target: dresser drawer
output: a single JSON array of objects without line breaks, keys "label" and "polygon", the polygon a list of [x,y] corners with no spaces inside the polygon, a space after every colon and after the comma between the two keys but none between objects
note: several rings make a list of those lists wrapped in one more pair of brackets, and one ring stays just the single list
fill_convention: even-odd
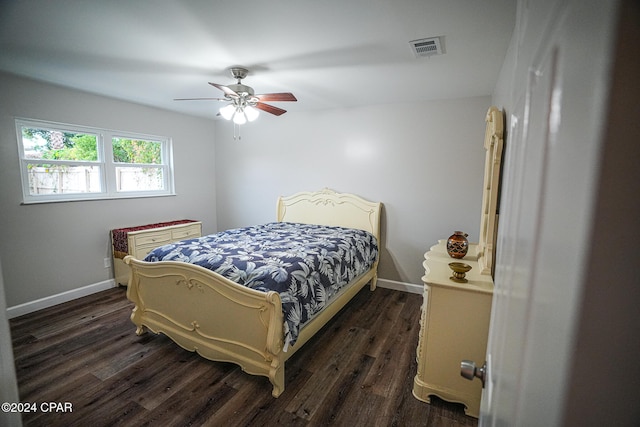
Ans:
[{"label": "dresser drawer", "polygon": [[133,256],[138,259],[143,259],[154,249],[163,245],[171,243],[172,242],[168,241],[167,242],[148,245],[139,245],[134,248],[134,253],[132,253]]},{"label": "dresser drawer", "polygon": [[147,232],[143,234],[135,236],[132,236],[133,242],[135,246],[155,244],[159,245],[170,242],[172,239],[172,235],[171,230],[165,230],[161,231],[157,231]]},{"label": "dresser drawer", "polygon": [[175,228],[171,230],[171,237],[174,241],[178,240],[182,240],[191,238],[200,237],[201,235],[201,224],[194,224],[186,226]]}]

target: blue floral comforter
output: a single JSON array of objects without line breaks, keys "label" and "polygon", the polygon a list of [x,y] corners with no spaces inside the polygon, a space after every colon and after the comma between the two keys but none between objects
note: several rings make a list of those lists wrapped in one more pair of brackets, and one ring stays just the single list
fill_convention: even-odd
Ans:
[{"label": "blue floral comforter", "polygon": [[215,234],[168,244],[153,250],[144,260],[150,262],[171,260],[192,263],[209,269],[235,282],[260,291],[274,290],[280,294],[285,322],[285,349],[296,342],[300,328],[327,305],[338,292],[353,279],[369,270],[379,256],[376,238],[366,231],[346,228],[283,222],[275,222],[260,225],[229,230]]}]

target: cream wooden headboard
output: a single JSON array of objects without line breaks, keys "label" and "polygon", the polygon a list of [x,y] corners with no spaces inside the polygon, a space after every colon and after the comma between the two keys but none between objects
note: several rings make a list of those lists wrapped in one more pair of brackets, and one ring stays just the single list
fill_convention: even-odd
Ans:
[{"label": "cream wooden headboard", "polygon": [[482,274],[493,275],[494,262],[496,249],[495,245],[498,220],[498,201],[503,143],[503,116],[501,111],[492,106],[488,111],[486,117],[486,129],[484,147],[486,151],[481,224],[478,248],[478,262]]},{"label": "cream wooden headboard", "polygon": [[368,201],[352,194],[344,193],[339,193],[326,188],[316,192],[302,192],[289,196],[282,196],[277,199],[277,221],[283,221],[346,227],[365,230],[371,233],[380,241],[380,225],[381,203]]}]

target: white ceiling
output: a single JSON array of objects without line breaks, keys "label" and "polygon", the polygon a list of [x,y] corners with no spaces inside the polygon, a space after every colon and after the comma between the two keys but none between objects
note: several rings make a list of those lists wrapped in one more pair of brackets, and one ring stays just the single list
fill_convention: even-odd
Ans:
[{"label": "white ceiling", "polygon": [[[126,0],[3,0],[0,4],[0,70],[90,92],[185,113],[213,118],[222,103],[211,101],[172,101],[181,97],[217,97],[223,93],[206,83],[233,84],[228,68],[235,65],[247,66],[251,73],[243,82],[261,93],[291,91],[298,99],[297,103],[272,103],[289,111],[343,108],[366,105],[488,95],[492,92],[515,25],[515,0],[212,0],[206,1]],[[415,58],[408,41],[442,35],[445,54],[428,58]]]}]

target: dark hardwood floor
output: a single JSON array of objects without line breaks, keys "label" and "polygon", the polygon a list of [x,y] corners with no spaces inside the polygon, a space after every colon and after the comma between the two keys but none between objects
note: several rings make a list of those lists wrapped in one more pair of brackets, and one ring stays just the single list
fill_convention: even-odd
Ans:
[{"label": "dark hardwood floor", "polygon": [[[115,288],[10,320],[21,402],[37,403],[37,411],[23,414],[24,426],[142,426],[147,425],[178,426],[196,425],[215,426],[317,426],[326,425],[349,426],[477,426],[477,419],[465,416],[461,405],[449,403],[435,398],[430,405],[415,399],[411,392],[416,369],[415,354],[419,330],[421,296],[379,288],[374,292],[364,289],[323,329],[286,363],[286,390],[277,400],[271,396],[271,385],[266,378],[246,374],[233,364],[212,362],[181,348],[164,336],[148,333],[139,337],[129,319],[132,304],[126,299],[124,288]],[[58,402],[64,404],[47,412],[41,410],[44,402]],[[64,402],[70,402],[72,412],[54,412],[65,409]]]}]

